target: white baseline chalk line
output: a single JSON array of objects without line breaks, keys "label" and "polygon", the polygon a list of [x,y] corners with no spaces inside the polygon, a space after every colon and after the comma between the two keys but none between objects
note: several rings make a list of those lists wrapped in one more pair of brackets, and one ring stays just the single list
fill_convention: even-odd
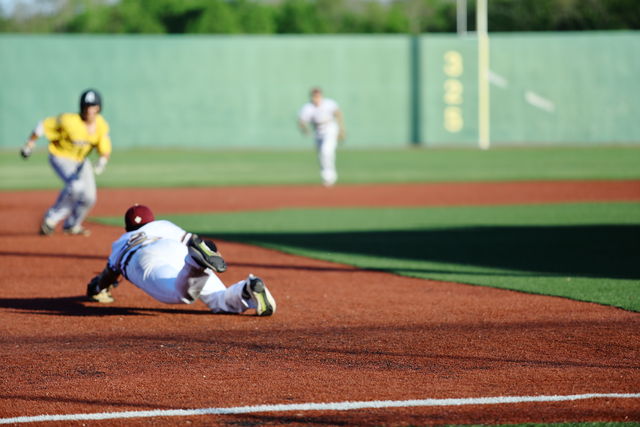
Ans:
[{"label": "white baseline chalk line", "polygon": [[429,399],[392,401],[352,401],[325,403],[278,404],[235,407],[190,409],[134,411],[93,413],[56,415],[25,416],[9,418],[0,418],[0,424],[25,423],[53,421],[61,421],[98,420],[132,418],[188,416],[242,414],[264,412],[305,411],[341,411],[361,409],[372,409],[418,407],[483,405],[536,402],[555,402],[602,398],[611,399],[629,399],[640,398],[640,393],[590,393],[588,394],[566,395],[530,396],[503,396],[493,397]]}]

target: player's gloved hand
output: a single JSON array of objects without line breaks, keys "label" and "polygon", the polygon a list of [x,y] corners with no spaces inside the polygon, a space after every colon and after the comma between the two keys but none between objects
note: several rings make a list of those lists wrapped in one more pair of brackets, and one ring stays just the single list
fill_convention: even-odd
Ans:
[{"label": "player's gloved hand", "polygon": [[92,278],[87,287],[87,297],[91,300],[96,302],[107,303],[113,302],[114,300],[111,294],[111,290],[119,285],[118,284],[119,273],[115,270],[111,268],[108,263],[101,273]]},{"label": "player's gloved hand", "polygon": [[101,156],[98,160],[96,164],[94,166],[94,171],[96,175],[99,175],[103,173],[107,164],[108,160],[105,156]]},{"label": "player's gloved hand", "polygon": [[22,158],[26,159],[32,155],[33,149],[31,145],[27,144],[26,144],[21,148],[20,153],[22,157]]},{"label": "player's gloved hand", "polygon": [[100,275],[94,277],[91,281],[87,286],[87,297],[90,301],[102,303],[111,303],[115,301],[111,293],[112,286],[108,286],[105,288],[100,287]]},{"label": "player's gloved hand", "polygon": [[103,288],[100,287],[100,275],[96,275],[98,276],[93,277],[87,286],[87,296],[91,297],[92,296],[96,295],[101,292]]}]

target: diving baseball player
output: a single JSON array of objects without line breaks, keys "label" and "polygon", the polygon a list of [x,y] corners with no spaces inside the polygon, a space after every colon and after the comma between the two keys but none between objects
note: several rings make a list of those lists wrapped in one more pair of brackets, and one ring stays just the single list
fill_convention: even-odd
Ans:
[{"label": "diving baseball player", "polygon": [[[80,95],[80,113],[64,113],[54,117],[48,117],[38,123],[21,150],[22,157],[26,159],[31,155],[38,139],[44,135],[48,140],[49,162],[55,172],[63,180],[64,186],[55,203],[46,213],[40,227],[40,235],[51,235],[57,224],[64,220],[63,229],[66,234],[79,235],[89,235],[89,231],[84,228],[82,223],[95,203],[97,194],[94,173],[99,176],[105,168],[111,152],[111,143],[108,123],[100,114],[102,107],[102,100],[98,91],[89,88]],[[93,149],[97,150],[100,156],[94,168],[88,158]]]},{"label": "diving baseball player", "polygon": [[114,302],[110,290],[118,284],[119,277],[123,276],[136,286],[157,300],[168,304],[193,303],[200,298],[214,313],[241,313],[249,309],[255,309],[258,316],[270,316],[277,310],[275,301],[261,279],[252,275],[246,279],[236,283],[227,288],[215,273],[224,272],[227,267],[214,242],[202,239],[165,220],[155,220],[153,213],[148,207],[141,205],[134,205],[125,212],[125,233],[113,243],[111,252],[104,270],[90,281],[87,287],[87,296],[93,301],[105,303]]},{"label": "diving baseball player", "polygon": [[343,140],[345,135],[343,116],[338,104],[334,100],[324,97],[320,88],[312,88],[310,95],[310,102],[306,103],[301,109],[298,115],[298,125],[301,131],[306,135],[309,131],[308,124],[313,127],[315,134],[315,139],[318,158],[321,170],[321,178],[325,186],[333,186],[336,182],[338,177],[335,165],[336,151],[339,140]]}]

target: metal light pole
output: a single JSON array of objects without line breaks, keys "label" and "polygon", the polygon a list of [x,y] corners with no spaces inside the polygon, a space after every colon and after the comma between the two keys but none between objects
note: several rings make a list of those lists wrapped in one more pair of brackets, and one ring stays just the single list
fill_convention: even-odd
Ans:
[{"label": "metal light pole", "polygon": [[467,0],[456,0],[457,2],[456,13],[457,11],[457,34],[460,36],[465,36],[467,33]]}]

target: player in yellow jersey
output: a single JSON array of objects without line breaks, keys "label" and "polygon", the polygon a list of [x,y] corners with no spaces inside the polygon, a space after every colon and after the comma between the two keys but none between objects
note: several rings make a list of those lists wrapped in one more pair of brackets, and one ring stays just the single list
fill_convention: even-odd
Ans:
[{"label": "player in yellow jersey", "polygon": [[[64,113],[54,117],[48,117],[38,123],[21,150],[21,154],[26,160],[32,153],[36,142],[42,135],[48,139],[49,162],[56,173],[64,182],[64,186],[55,203],[46,213],[40,227],[40,234],[49,235],[53,233],[57,224],[64,220],[63,231],[68,234],[89,236],[89,231],[84,228],[82,223],[95,203],[97,194],[94,174],[102,173],[109,159],[111,148],[108,123],[100,114],[102,107],[102,100],[98,91],[90,89],[82,93],[80,100],[80,113]],[[99,159],[94,167],[88,157],[94,148],[99,153]]]}]

